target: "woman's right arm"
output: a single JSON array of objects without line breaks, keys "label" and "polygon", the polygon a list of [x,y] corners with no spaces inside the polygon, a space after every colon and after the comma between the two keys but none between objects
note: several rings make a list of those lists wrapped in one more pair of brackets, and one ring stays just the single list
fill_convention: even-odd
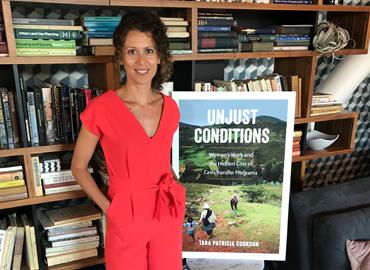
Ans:
[{"label": "woman's right arm", "polygon": [[82,125],[75,147],[72,159],[72,163],[71,167],[72,173],[76,180],[82,188],[93,201],[106,213],[110,203],[109,199],[101,192],[95,181],[92,177],[88,170],[88,165],[91,158],[98,142],[99,138],[90,132]]}]

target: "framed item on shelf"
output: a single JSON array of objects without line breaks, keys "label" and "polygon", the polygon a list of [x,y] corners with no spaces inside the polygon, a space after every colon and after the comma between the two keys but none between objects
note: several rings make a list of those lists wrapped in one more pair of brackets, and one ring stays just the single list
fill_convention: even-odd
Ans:
[{"label": "framed item on shelf", "polygon": [[292,149],[294,120],[295,92],[254,93],[242,92],[174,92],[172,96],[179,106],[180,114],[180,123],[174,139],[173,150],[173,167],[187,191],[187,197],[183,236],[183,255],[187,258],[217,258],[267,260],[285,260]]}]

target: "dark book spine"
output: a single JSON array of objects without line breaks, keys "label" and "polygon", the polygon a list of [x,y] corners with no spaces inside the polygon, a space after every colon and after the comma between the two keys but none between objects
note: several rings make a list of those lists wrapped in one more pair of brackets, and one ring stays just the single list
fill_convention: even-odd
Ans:
[{"label": "dark book spine", "polygon": [[235,31],[225,32],[215,32],[210,31],[206,32],[198,32],[198,38],[222,38],[220,37],[227,38],[235,38],[237,37],[237,33]]},{"label": "dark book spine", "polygon": [[33,91],[31,92],[27,92],[27,101],[29,121],[30,125],[31,143],[33,145],[39,145],[39,134],[37,122],[37,118],[35,104],[34,92]]},{"label": "dark book spine", "polygon": [[66,85],[61,85],[61,103],[62,121],[64,129],[63,128],[64,134],[64,139],[65,137],[67,143],[71,143],[73,142],[72,135],[71,115],[70,108],[70,98],[69,87]]},{"label": "dark book spine", "polygon": [[11,121],[13,129],[13,139],[15,144],[17,144],[20,142],[20,138],[19,133],[18,124],[16,112],[15,102],[15,98],[13,92],[9,91],[8,94],[9,105],[11,117]]},{"label": "dark book spine", "polygon": [[48,19],[28,18],[13,18],[13,24],[21,24],[40,25],[58,25],[69,26],[73,26],[75,25],[74,20],[70,19]]},{"label": "dark book spine", "polygon": [[228,26],[233,27],[237,25],[237,24],[236,20],[222,19],[214,19],[210,18],[204,19],[199,19],[198,17],[198,26]]},{"label": "dark book spine", "polygon": [[[0,136],[1,144],[2,148],[7,148],[8,146],[8,141],[6,128],[4,115],[3,104],[2,99],[0,99]],[[0,89],[1,91],[1,87]]]},{"label": "dark book spine", "polygon": [[62,141],[63,139],[63,130],[62,123],[61,106],[60,87],[56,85],[52,86],[52,102],[54,114],[54,120],[55,126],[54,124],[56,139],[58,141]]},{"label": "dark book spine", "polygon": [[80,110],[79,94],[79,90],[80,89],[76,88],[74,90],[73,88],[74,94],[74,100],[75,118],[75,128],[76,126],[75,132],[76,138],[77,138],[80,128],[80,118],[79,120]]},{"label": "dark book spine", "polygon": [[238,46],[238,42],[236,39],[222,38],[201,38],[199,39],[198,40],[198,48],[222,48],[237,48]]},{"label": "dark book spine", "polygon": [[227,26],[198,26],[197,28],[199,32],[205,32],[216,31],[214,32],[218,31],[223,32],[231,31],[231,27]]},{"label": "dark book spine", "polygon": [[35,106],[36,110],[36,116],[37,122],[39,129],[39,140],[40,144],[45,144],[47,143],[46,132],[45,121],[45,117],[43,105],[42,93],[40,88],[36,87],[34,89]]},{"label": "dark book spine", "polygon": [[19,123],[23,123],[25,124],[19,126],[21,131],[22,137],[22,142],[24,147],[31,144],[30,135],[28,116],[27,104],[27,100],[25,87],[22,73],[17,71],[19,70],[15,64],[15,68],[13,65],[13,70],[15,74],[18,74],[18,80],[16,80],[16,86],[18,86],[18,91],[19,89],[17,96],[17,103],[19,111],[18,110]]},{"label": "dark book spine", "polygon": [[1,94],[3,105],[4,123],[5,121],[6,132],[8,140],[8,145],[10,148],[14,148],[13,130],[11,120],[11,116],[8,99],[8,93],[6,89],[4,88],[1,89]]},{"label": "dark book spine", "polygon": [[70,109],[70,115],[71,127],[72,141],[74,141],[77,136],[76,135],[76,129],[75,118],[76,120],[75,110],[74,93],[72,89],[71,88],[69,93]]}]

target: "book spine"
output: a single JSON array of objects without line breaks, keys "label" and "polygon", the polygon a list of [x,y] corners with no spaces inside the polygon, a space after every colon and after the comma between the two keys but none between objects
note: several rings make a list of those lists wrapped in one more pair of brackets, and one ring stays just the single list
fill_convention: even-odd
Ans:
[{"label": "book spine", "polygon": [[60,56],[75,56],[76,54],[76,50],[74,49],[54,48],[16,48],[17,55],[20,56],[34,56],[32,55],[39,56],[53,56],[51,55]]},{"label": "book spine", "polygon": [[13,130],[11,118],[11,114],[9,105],[8,96],[8,91],[4,88],[2,88],[1,91],[2,101],[3,105],[4,123],[5,123],[6,131],[8,142],[8,146],[10,147],[14,147]]},{"label": "book spine", "polygon": [[85,21],[84,24],[84,26],[88,28],[101,27],[111,27],[116,28],[118,26],[119,22],[120,21]]},{"label": "book spine", "polygon": [[40,25],[56,25],[71,26],[75,25],[74,20],[70,19],[47,19],[29,18],[13,18],[13,24],[21,24]]},{"label": "book spine", "polygon": [[92,241],[100,240],[98,235],[95,236],[85,237],[63,241],[56,241],[52,242],[52,247],[64,246],[72,244],[81,243]]},{"label": "book spine", "polygon": [[17,171],[19,172],[8,172],[0,173],[0,182],[4,182],[16,180],[20,180],[24,179],[24,176],[22,171]]},{"label": "book spine", "polygon": [[72,179],[70,181],[66,181],[55,183],[53,183],[49,184],[44,182],[43,187],[46,189],[54,188],[59,187],[64,187],[74,185],[78,185],[78,184],[74,178],[73,176]]},{"label": "book spine", "polygon": [[71,117],[70,112],[70,96],[69,92],[70,90],[68,86],[62,84],[61,87],[61,106],[62,120],[64,135],[64,137],[67,143],[69,143],[73,142],[72,137]]},{"label": "book spine", "polygon": [[66,48],[75,49],[76,47],[76,41],[74,40],[43,40],[37,39],[39,40],[27,39],[16,39],[16,48]]},{"label": "book spine", "polygon": [[198,26],[226,26],[233,27],[237,25],[236,21],[235,20],[221,19],[213,19],[209,18],[205,19],[199,19],[198,17]]},{"label": "book spine", "polygon": [[120,16],[85,16],[84,15],[83,20],[84,23],[89,22],[103,22],[101,21],[108,22],[118,22],[122,19],[121,18]]},{"label": "book spine", "polygon": [[58,193],[73,191],[79,190],[83,189],[79,186],[81,185],[72,185],[68,186],[59,187],[51,188],[44,188],[45,192],[46,195]]},{"label": "book spine", "polygon": [[[41,173],[41,178],[44,179],[51,179],[61,177],[68,177],[72,176],[72,174],[71,170],[61,170],[63,171],[53,172]],[[93,170],[90,166],[88,169],[88,170],[91,174],[93,171]]]},{"label": "book spine", "polygon": [[19,84],[21,95],[22,105],[24,117],[25,124],[26,136],[27,144],[29,145],[31,144],[30,129],[28,114],[27,97],[23,76],[21,72],[19,74]]},{"label": "book spine", "polygon": [[0,133],[1,145],[3,148],[7,148],[8,146],[8,141],[6,128],[4,116],[3,103],[1,98],[0,101]]},{"label": "book spine", "polygon": [[73,39],[75,40],[80,38],[80,31],[72,30],[45,30],[25,29],[14,29],[15,33],[15,38],[37,39]]},{"label": "book spine", "polygon": [[18,200],[28,198],[28,196],[27,192],[23,193],[19,193],[15,194],[5,195],[0,196],[0,202],[10,201],[14,200]]},{"label": "book spine", "polygon": [[236,39],[224,38],[201,38],[199,39],[198,40],[198,47],[201,48],[236,48],[238,47],[238,43]]},{"label": "book spine", "polygon": [[44,107],[45,120],[46,134],[47,141],[50,145],[51,144],[55,143],[55,137],[54,126],[53,117],[54,111],[53,113],[52,107],[51,88],[49,87],[45,87],[41,89],[42,91],[42,95]]},{"label": "book spine", "polygon": [[20,141],[18,125],[16,110],[15,105],[15,98],[13,92],[10,92],[9,90],[8,95],[9,104],[11,120],[13,131],[13,139],[15,144],[18,144]]},{"label": "book spine", "polygon": [[47,142],[46,135],[45,120],[45,116],[43,106],[42,93],[40,88],[36,87],[35,86],[34,91],[35,106],[36,112],[36,118],[38,127],[39,141],[40,144],[46,144]]},{"label": "book spine", "polygon": [[75,110],[74,95],[74,91],[71,89],[69,93],[69,98],[70,104],[69,109],[70,107],[70,115],[71,129],[72,141],[74,141],[77,136],[77,134],[75,122],[76,115],[75,114]]},{"label": "book spine", "polygon": [[86,27],[87,32],[88,34],[97,32],[104,33],[113,33],[115,31],[116,25],[114,26],[92,26]]},{"label": "book spine", "polygon": [[63,128],[62,124],[61,105],[61,98],[60,87],[55,85],[55,86],[52,87],[51,96],[52,94],[52,101],[53,111],[56,112],[52,115],[54,116],[55,130],[56,140],[58,141],[62,141],[63,139]]},{"label": "book spine", "polygon": [[197,27],[198,31],[204,32],[219,31],[231,31],[231,27],[225,26],[199,26]]},{"label": "book spine", "polygon": [[39,157],[37,156],[33,156],[32,158],[31,156],[32,165],[33,165],[34,187],[35,195],[38,196],[43,196],[42,184],[41,182]]},{"label": "book spine", "polygon": [[28,109],[29,121],[30,125],[31,141],[32,144],[35,145],[39,144],[38,128],[36,114],[35,102],[34,97],[34,93],[32,92],[27,92]]},{"label": "book spine", "polygon": [[23,179],[21,180],[16,180],[4,182],[0,182],[0,188],[5,188],[14,187],[23,186],[25,185],[25,181]]},{"label": "book spine", "polygon": [[75,134],[76,138],[77,138],[79,130],[80,130],[80,125],[81,125],[79,117],[80,113],[80,104],[81,106],[79,99],[79,89],[75,88],[74,90],[73,88],[74,94],[74,100],[75,118],[75,122],[76,132]]},{"label": "book spine", "polygon": [[52,236],[48,236],[48,241],[56,241],[71,238],[81,237],[95,235],[97,234],[97,230],[96,227],[92,227],[91,229],[87,230],[82,230],[79,232],[73,232],[69,233],[67,232],[64,234]]}]

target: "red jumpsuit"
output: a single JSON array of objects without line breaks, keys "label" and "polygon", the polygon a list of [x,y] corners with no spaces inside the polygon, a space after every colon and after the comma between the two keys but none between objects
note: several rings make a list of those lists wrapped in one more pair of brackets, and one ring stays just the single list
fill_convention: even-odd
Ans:
[{"label": "red jumpsuit", "polygon": [[108,195],[111,200],[111,204],[107,211],[107,226],[105,248],[106,270],[182,270],[182,226],[185,208],[185,191],[182,185],[174,180],[170,168],[170,152],[174,133],[177,128],[180,114],[176,103],[170,97],[163,95],[163,106],[161,118],[155,135],[150,138],[135,117],[129,110],[113,89],[94,99],[80,116],[82,122],[89,131],[99,137],[105,155],[109,176],[109,190]]}]

